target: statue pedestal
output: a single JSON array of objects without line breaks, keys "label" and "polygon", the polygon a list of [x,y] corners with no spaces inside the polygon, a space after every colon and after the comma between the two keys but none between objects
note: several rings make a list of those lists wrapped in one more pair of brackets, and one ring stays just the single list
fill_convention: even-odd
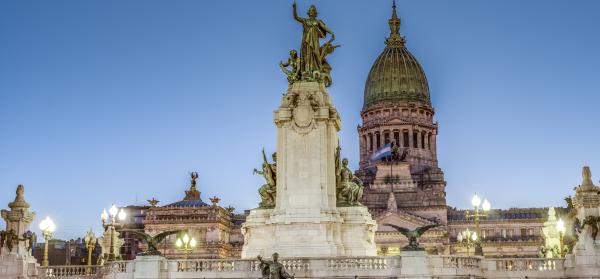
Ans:
[{"label": "statue pedestal", "polygon": [[401,251],[400,255],[401,263],[401,278],[415,278],[413,279],[430,278],[433,274],[433,269],[430,263],[429,257],[425,251]]},{"label": "statue pedestal", "polygon": [[[246,240],[242,252],[242,258],[253,258],[260,254],[265,257],[269,257],[276,251],[282,257],[316,257],[361,256],[374,255],[375,243],[367,244],[367,237],[374,224],[366,209],[345,210],[343,217],[336,205],[336,171],[335,152],[338,145],[338,132],[340,128],[340,119],[323,84],[316,82],[294,82],[283,97],[281,105],[274,113],[274,121],[277,127],[277,191],[275,208],[270,210],[260,209],[252,209],[242,229]],[[349,219],[346,225],[344,217]],[[349,246],[345,250],[345,241]],[[349,240],[354,237],[361,239]]]},{"label": "statue pedestal", "polygon": [[344,222],[341,226],[342,228],[342,241],[347,255],[377,256],[377,251],[375,243],[375,233],[377,229],[377,223],[373,220],[366,206],[354,206],[350,207],[337,207]]},{"label": "statue pedestal", "polygon": [[391,191],[399,191],[416,188],[418,185],[412,178],[411,174],[410,163],[406,162],[394,162],[390,163],[386,162],[379,162],[376,166],[377,170],[375,179],[371,188],[375,189],[379,189]]},{"label": "statue pedestal", "polygon": [[133,278],[140,279],[155,279],[164,278],[167,276],[163,276],[163,273],[166,273],[167,267],[167,262],[164,257],[160,256],[139,256],[133,261],[134,267],[134,271]]}]

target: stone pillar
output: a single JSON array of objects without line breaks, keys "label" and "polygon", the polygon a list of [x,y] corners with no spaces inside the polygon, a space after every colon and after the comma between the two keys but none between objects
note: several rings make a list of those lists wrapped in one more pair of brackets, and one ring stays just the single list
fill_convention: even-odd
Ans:
[{"label": "stone pillar", "polygon": [[36,239],[35,234],[30,231],[30,225],[35,218],[36,214],[28,210],[30,206],[24,199],[24,186],[18,185],[16,192],[16,196],[14,201],[8,204],[10,210],[2,210],[1,215],[6,224],[6,228],[2,233],[4,240],[4,246],[0,248],[0,268],[3,278],[32,278],[38,275],[38,265],[36,260],[31,253],[31,249]]}]

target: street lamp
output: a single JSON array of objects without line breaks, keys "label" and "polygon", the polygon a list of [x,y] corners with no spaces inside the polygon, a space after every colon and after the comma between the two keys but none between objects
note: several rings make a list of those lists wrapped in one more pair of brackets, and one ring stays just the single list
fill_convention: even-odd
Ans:
[{"label": "street lamp", "polygon": [[563,246],[564,244],[563,240],[564,238],[564,234],[566,230],[564,220],[563,222],[562,218],[559,218],[556,225],[557,231],[559,232],[560,246],[560,257],[563,258],[564,256],[564,250]]},{"label": "street lamp", "polygon": [[48,254],[48,244],[49,240],[53,237],[53,234],[56,228],[55,224],[54,223],[50,218],[49,216],[40,222],[39,227],[42,232],[45,241],[44,250],[44,254],[42,264],[42,266],[46,267],[49,265]]},{"label": "street lamp", "polygon": [[[477,235],[481,236],[480,223],[480,217],[485,217],[491,208],[490,202],[486,199],[482,200],[476,193],[471,200],[471,204],[475,210],[475,214],[470,214],[468,210],[465,213],[466,219],[468,222],[469,218],[474,218],[476,227],[476,231]],[[481,238],[479,238],[479,241],[475,243],[475,255],[482,256],[483,252],[481,242]]]},{"label": "street lamp", "polygon": [[478,234],[475,232],[470,231],[467,227],[467,229],[461,232],[457,235],[457,241],[460,243],[465,243],[467,250],[467,256],[469,256],[469,247],[475,245],[475,243],[477,243],[478,238]]},{"label": "street lamp", "polygon": [[197,243],[196,239],[192,237],[189,237],[187,233],[185,233],[182,237],[178,237],[175,243],[176,247],[184,252],[184,263],[182,268],[185,270],[187,269],[187,265],[188,253],[190,252],[196,247]]},{"label": "street lamp", "polygon": [[107,261],[112,261],[116,260],[115,249],[115,242],[116,238],[115,236],[116,228],[119,224],[118,225],[117,221],[124,221],[126,218],[126,213],[122,208],[120,209],[113,203],[111,207],[108,211],[105,208],[101,214],[102,223],[105,230],[110,230],[110,247]]},{"label": "street lamp", "polygon": [[86,247],[88,251],[88,261],[87,259],[88,273],[92,272],[91,271],[92,259],[92,253],[95,247],[96,243],[96,238],[91,228],[87,233],[84,239],[85,241]]}]

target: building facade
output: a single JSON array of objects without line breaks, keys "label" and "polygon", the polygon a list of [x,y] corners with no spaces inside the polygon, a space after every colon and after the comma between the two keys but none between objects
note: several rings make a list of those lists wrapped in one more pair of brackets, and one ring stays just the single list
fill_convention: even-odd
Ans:
[{"label": "building facade", "polygon": [[[374,62],[368,75],[364,90],[364,103],[361,113],[362,122],[358,127],[360,162],[357,174],[365,185],[362,202],[367,206],[379,225],[376,240],[379,255],[397,255],[408,240],[385,223],[411,229],[436,223],[440,226],[427,232],[422,238],[422,242],[431,253],[448,254],[468,254],[468,246],[457,242],[457,235],[468,228],[472,231],[476,230],[473,219],[466,217],[464,210],[457,210],[448,206],[446,200],[446,183],[442,169],[438,165],[436,143],[438,131],[438,122],[434,120],[435,110],[431,102],[429,87],[425,72],[417,60],[406,47],[406,38],[400,35],[400,21],[394,4],[389,22],[390,34],[386,40],[384,49]],[[537,257],[543,241],[542,227],[547,218],[547,208],[536,208],[520,209],[516,208],[507,210],[492,210],[481,219],[481,238],[486,256],[503,257]],[[391,160],[382,160],[374,158],[388,146],[393,147],[395,155]]]}]

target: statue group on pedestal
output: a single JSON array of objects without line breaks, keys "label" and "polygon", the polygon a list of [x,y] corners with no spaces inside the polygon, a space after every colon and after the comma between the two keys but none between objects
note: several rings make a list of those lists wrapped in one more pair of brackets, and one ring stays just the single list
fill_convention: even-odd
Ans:
[{"label": "statue group on pedestal", "polygon": [[285,271],[285,267],[277,260],[279,256],[277,252],[272,255],[272,261],[267,260],[263,260],[260,254],[257,258],[260,263],[260,268],[262,275],[262,279],[275,279],[294,278],[294,276],[290,275]]},{"label": "statue group on pedestal", "polygon": [[[315,6],[311,5],[307,13],[309,18],[298,17],[296,5],[294,0],[293,7],[293,15],[295,20],[302,24],[303,28],[303,33],[299,57],[296,50],[291,50],[287,63],[280,62],[280,66],[288,78],[290,84],[300,80],[309,81],[316,81],[323,82],[326,86],[330,86],[332,82],[330,74],[331,68],[325,57],[341,45],[333,45],[332,43],[335,38],[334,33],[327,27],[323,21],[317,18],[317,10]],[[330,34],[330,39],[321,46],[320,39],[326,38],[327,34]]]},{"label": "statue group on pedestal", "polygon": [[341,148],[338,146],[335,153],[336,171],[336,182],[337,204],[339,206],[352,206],[361,205],[360,200],[363,195],[363,191],[364,187],[362,182],[359,178],[354,175],[352,171],[348,167],[348,158],[341,159]]},{"label": "statue group on pedestal", "polygon": [[263,157],[262,172],[254,168],[254,174],[260,174],[265,178],[266,184],[262,185],[259,189],[259,194],[261,198],[261,201],[258,208],[275,208],[276,190],[277,156],[276,152],[272,154],[273,163],[271,165],[268,161],[264,149],[263,149],[262,153]]}]

